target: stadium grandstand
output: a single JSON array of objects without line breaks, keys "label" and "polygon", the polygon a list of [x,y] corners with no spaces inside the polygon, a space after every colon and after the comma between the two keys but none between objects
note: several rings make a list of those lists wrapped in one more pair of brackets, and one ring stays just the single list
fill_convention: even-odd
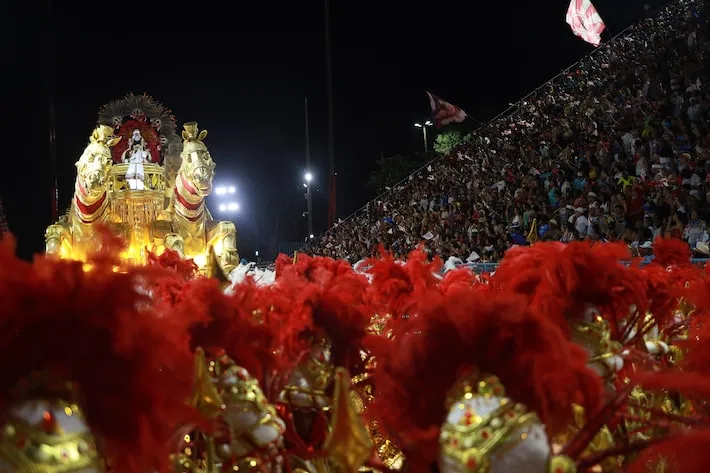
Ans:
[{"label": "stadium grandstand", "polygon": [[464,139],[464,144],[448,155],[440,156],[309,243],[306,252],[356,261],[371,255],[380,245],[401,258],[422,242],[429,254],[475,263],[497,262],[511,245],[526,245],[536,241],[623,240],[641,256],[651,254],[653,240],[660,236],[682,237],[700,258],[708,255],[708,223],[710,219],[710,147],[708,66],[705,60],[710,44],[703,1],[680,0],[633,25],[537,89]]}]

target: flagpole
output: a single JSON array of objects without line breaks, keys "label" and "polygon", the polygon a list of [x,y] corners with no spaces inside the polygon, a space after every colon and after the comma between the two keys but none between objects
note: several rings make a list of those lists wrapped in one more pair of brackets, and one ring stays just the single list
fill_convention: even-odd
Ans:
[{"label": "flagpole", "polygon": [[58,201],[59,197],[58,192],[57,164],[56,147],[56,118],[54,88],[54,61],[53,52],[54,48],[53,39],[53,0],[48,0],[47,19],[48,17],[47,68],[47,91],[49,107],[49,134],[50,156],[50,170],[52,182],[51,210],[52,224],[58,220]]},{"label": "flagpole", "polygon": [[328,224],[329,228],[333,226],[335,222],[337,211],[336,177],[334,149],[334,129],[333,106],[332,64],[332,58],[330,16],[330,0],[325,0],[325,36],[326,58],[326,77],[327,99],[328,142],[328,146],[327,150],[329,167],[329,201]]}]

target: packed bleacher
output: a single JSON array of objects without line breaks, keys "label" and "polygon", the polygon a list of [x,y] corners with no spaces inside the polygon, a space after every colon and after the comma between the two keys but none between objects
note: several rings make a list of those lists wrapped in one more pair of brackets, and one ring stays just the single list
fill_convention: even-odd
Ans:
[{"label": "packed bleacher", "polygon": [[652,252],[652,241],[659,236],[683,237],[699,256],[708,254],[710,211],[710,147],[708,66],[704,59],[710,46],[704,3],[700,0],[681,0],[631,27],[528,96],[507,113],[467,136],[464,145],[421,169],[391,191],[366,205],[362,210],[308,243],[307,252],[356,261],[371,255],[380,245],[401,258],[423,241],[430,254],[476,262],[498,262],[507,248],[536,241],[623,240],[641,255]]}]

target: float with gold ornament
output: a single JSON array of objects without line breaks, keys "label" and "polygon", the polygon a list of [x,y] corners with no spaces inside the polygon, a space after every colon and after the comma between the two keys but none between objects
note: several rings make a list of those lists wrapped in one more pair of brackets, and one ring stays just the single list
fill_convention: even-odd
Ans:
[{"label": "float with gold ornament", "polygon": [[64,216],[46,230],[46,252],[68,259],[84,260],[94,244],[97,224],[106,226],[130,243],[121,258],[136,264],[145,264],[148,251],[162,252],[167,247],[194,261],[201,268],[205,268],[209,248],[213,247],[220,265],[229,274],[239,262],[236,244],[236,229],[233,223],[213,220],[204,199],[212,192],[215,164],[205,143],[208,130],[201,130],[196,122],[184,123],[179,135],[176,121],[171,112],[149,96],[129,94],[122,99],[109,103],[100,110],[97,127],[90,134],[88,144],[76,163],[77,175],[72,203]]},{"label": "float with gold ornament", "polygon": [[[206,273],[171,249],[148,254],[146,267],[120,257],[127,247],[110,228],[98,226],[85,261],[62,260],[46,254],[32,263],[20,262],[6,243],[0,250],[0,355],[18,358],[2,367],[0,413],[4,428],[0,443],[0,471],[42,472],[99,471],[210,473],[232,471],[287,473],[421,472],[542,473],[698,471],[710,427],[710,332],[703,320],[710,310],[709,281],[704,272],[666,254],[680,251],[676,242],[658,241],[658,265],[645,268],[623,265],[610,256],[621,249],[545,244],[509,256],[519,280],[509,280],[505,268],[483,281],[465,268],[437,276],[441,264],[417,250],[403,264],[384,254],[368,262],[367,276],[357,272],[346,262],[317,257],[278,258],[274,283],[262,286],[250,277],[231,284],[218,265],[208,264]],[[599,368],[600,355],[620,357],[611,371]],[[595,270],[598,281],[583,287],[583,276]],[[589,337],[579,336],[574,326],[590,327]]]},{"label": "float with gold ornament", "polygon": [[281,473],[427,472],[516,473],[702,472],[708,461],[701,456],[710,446],[710,279],[705,270],[691,265],[685,242],[660,239],[654,243],[656,261],[641,268],[623,244],[541,243],[509,251],[494,275],[481,277],[462,267],[441,275],[442,263],[417,250],[400,262],[383,252],[354,269],[348,262],[308,255],[280,256],[267,283],[236,268],[236,230],[231,223],[213,221],[203,200],[211,191],[215,165],[205,143],[207,132],[188,122],[179,130],[170,112],[148,97],[132,95],[104,107],[77,166],[76,192],[66,216],[47,230],[47,253],[29,264],[14,257],[11,238],[0,246],[0,350],[4,360],[0,385],[0,473],[63,473],[89,471],[208,473],[236,472]]}]

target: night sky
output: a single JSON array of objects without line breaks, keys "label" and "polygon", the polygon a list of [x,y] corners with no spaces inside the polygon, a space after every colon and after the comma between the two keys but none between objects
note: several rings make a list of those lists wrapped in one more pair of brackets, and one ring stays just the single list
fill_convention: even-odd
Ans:
[{"label": "night sky", "polygon": [[[54,10],[54,84],[57,126],[57,158],[61,213],[69,204],[73,190],[74,164],[86,144],[101,105],[131,92],[149,94],[173,110],[179,124],[193,120],[210,131],[206,142],[218,167],[215,183],[236,183],[241,212],[234,217],[240,236],[240,253],[251,260],[257,248],[264,253],[272,242],[301,240],[307,235],[302,180],[305,169],[304,99],[307,95],[310,105],[312,170],[318,190],[314,195],[314,231],[325,231],[327,207],[327,142],[324,21],[323,0],[296,2],[61,2]],[[429,115],[426,89],[459,106],[480,121],[488,120],[593,49],[573,35],[564,21],[568,0],[435,2],[332,1],[332,41],[336,167],[338,174],[338,216],[344,218],[366,203],[365,181],[380,155],[417,153],[422,147],[422,135],[411,125]],[[50,220],[50,192],[48,86],[48,13],[44,2],[8,2],[3,35],[5,69],[3,91],[7,102],[4,147],[5,172],[0,175],[0,189],[11,229],[19,238],[22,256],[43,250],[43,233]],[[595,0],[595,4],[613,34],[644,15],[644,3],[654,10],[667,2],[656,0]]]}]

